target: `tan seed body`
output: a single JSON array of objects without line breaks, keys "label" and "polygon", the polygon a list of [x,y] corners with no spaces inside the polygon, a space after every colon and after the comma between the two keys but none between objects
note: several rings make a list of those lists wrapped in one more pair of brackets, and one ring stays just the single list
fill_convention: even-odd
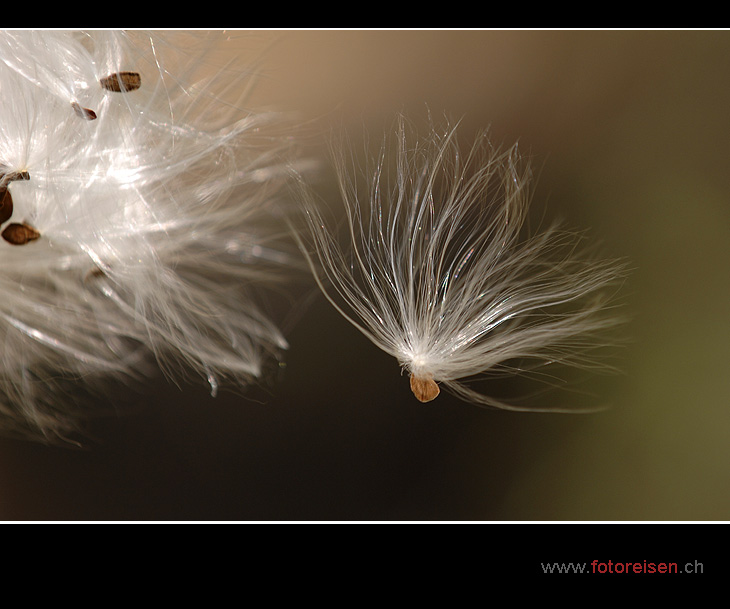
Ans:
[{"label": "tan seed body", "polygon": [[438,385],[431,376],[423,377],[417,377],[412,374],[410,378],[410,383],[411,389],[415,397],[420,401],[424,403],[429,402],[436,398],[440,392]]}]

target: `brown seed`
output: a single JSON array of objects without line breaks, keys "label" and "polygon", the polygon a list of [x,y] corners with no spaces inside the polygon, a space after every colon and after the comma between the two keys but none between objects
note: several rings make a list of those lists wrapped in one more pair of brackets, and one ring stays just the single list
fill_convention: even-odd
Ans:
[{"label": "brown seed", "polygon": [[417,399],[422,402],[430,402],[438,396],[440,392],[438,385],[430,375],[425,377],[417,377],[411,373],[410,382],[411,390]]},{"label": "brown seed", "polygon": [[122,71],[110,75],[104,78],[100,79],[100,84],[104,89],[115,92],[124,92],[133,91],[139,89],[141,85],[141,78],[140,73],[128,71]]},{"label": "brown seed", "polygon": [[72,102],[72,107],[77,115],[81,118],[85,120],[93,120],[97,118],[96,113],[90,109],[84,108],[76,102]]},{"label": "brown seed", "polygon": [[104,277],[106,276],[106,272],[99,267],[95,267],[88,271],[84,278],[84,282],[87,282],[93,279]]},{"label": "brown seed", "polygon": [[0,190],[0,225],[12,217],[13,209],[13,200],[9,190],[3,186]]},{"label": "brown seed", "polygon": [[7,167],[4,165],[0,164],[0,179],[4,182],[24,180],[29,180],[30,178],[29,172],[24,170],[22,171],[6,171]]},{"label": "brown seed", "polygon": [[15,223],[11,223],[2,231],[2,237],[9,243],[15,245],[23,245],[40,238],[40,233],[32,227],[26,224]]}]

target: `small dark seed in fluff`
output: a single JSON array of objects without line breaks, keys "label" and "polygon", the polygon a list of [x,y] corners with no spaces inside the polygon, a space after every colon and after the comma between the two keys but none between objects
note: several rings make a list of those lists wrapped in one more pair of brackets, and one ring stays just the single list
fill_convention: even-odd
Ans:
[{"label": "small dark seed in fluff", "polygon": [[9,243],[15,245],[23,245],[40,237],[40,233],[32,227],[26,224],[15,223],[11,223],[3,230],[2,235],[3,239]]},{"label": "small dark seed in fluff", "polygon": [[12,216],[13,210],[13,200],[9,190],[3,187],[4,188],[0,188],[0,224],[5,222]]},{"label": "small dark seed in fluff", "polygon": [[96,113],[90,109],[81,107],[77,102],[73,102],[72,107],[77,115],[81,118],[85,120],[93,120],[97,118]]},{"label": "small dark seed in fluff", "polygon": [[115,92],[124,92],[133,91],[139,89],[141,85],[141,77],[138,72],[124,71],[112,74],[104,78],[100,79],[100,84],[104,89]]}]

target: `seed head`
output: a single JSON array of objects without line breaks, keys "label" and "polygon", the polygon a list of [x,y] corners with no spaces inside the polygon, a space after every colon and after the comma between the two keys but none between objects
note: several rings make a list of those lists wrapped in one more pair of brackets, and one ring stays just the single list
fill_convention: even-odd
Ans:
[{"label": "seed head", "polygon": [[[208,52],[224,41],[224,33],[187,32],[11,30],[0,32],[0,217],[3,224],[0,256],[0,427],[48,438],[76,429],[75,397],[85,388],[107,396],[107,380],[141,380],[158,367],[175,379],[193,371],[207,380],[213,394],[223,379],[244,385],[260,378],[267,358],[286,348],[285,338],[256,304],[258,287],[277,275],[279,257],[252,254],[278,251],[268,209],[282,197],[282,178],[291,146],[277,113],[254,111],[244,103],[251,75],[248,65],[214,67]],[[91,404],[96,409],[109,401],[100,396]]]}]

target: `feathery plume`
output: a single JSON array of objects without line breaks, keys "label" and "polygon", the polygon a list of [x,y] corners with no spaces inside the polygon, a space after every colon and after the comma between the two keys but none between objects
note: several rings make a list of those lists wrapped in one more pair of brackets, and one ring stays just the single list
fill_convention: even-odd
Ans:
[{"label": "feathery plume", "polygon": [[[493,147],[484,132],[471,149],[463,153],[457,141],[456,126],[448,125],[440,131],[431,124],[428,136],[420,140],[400,116],[394,136],[395,151],[390,159],[390,139],[383,144],[376,159],[358,176],[350,151],[337,149],[334,156],[345,215],[344,246],[336,236],[336,228],[325,219],[310,191],[304,193],[308,238],[298,237],[322,291],[339,312],[377,346],[395,358],[410,376],[411,390],[422,403],[437,398],[441,385],[463,399],[481,405],[518,410],[540,410],[540,405],[521,406],[477,391],[470,386],[473,380],[505,373],[538,372],[549,365],[600,366],[600,359],[592,358],[591,349],[604,345],[605,333],[620,321],[607,308],[612,286],[623,275],[623,265],[579,254],[576,235],[553,226],[537,234],[525,235],[529,199],[530,171],[514,147],[503,152]],[[549,410],[563,410],[554,404]]]}]

